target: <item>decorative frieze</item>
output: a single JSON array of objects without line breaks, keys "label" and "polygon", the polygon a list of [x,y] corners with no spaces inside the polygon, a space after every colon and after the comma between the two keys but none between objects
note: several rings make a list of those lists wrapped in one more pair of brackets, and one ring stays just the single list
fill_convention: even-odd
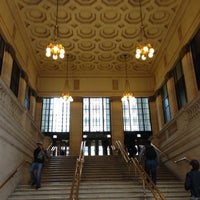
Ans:
[{"label": "decorative frieze", "polygon": [[8,115],[10,112],[10,117],[12,116],[16,121],[18,123],[22,124],[21,120],[22,122],[23,117],[22,117],[24,112],[23,108],[15,98],[14,94],[8,89],[4,82],[0,79],[0,106],[5,109],[5,110],[6,111],[1,113],[4,114]]},{"label": "decorative frieze", "polygon": [[192,103],[186,110],[187,114],[188,112],[188,117],[190,121],[194,120],[194,118],[196,118],[200,117],[200,99],[198,99],[198,100]]}]

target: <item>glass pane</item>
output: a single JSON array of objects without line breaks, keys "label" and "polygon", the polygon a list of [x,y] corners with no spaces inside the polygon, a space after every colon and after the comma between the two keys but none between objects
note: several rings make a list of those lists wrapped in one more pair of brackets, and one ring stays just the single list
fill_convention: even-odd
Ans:
[{"label": "glass pane", "polygon": [[63,99],[57,98],[45,98],[43,99],[42,114],[41,131],[44,132],[69,132],[70,113],[70,103],[62,100]]},{"label": "glass pane", "polygon": [[110,99],[108,98],[84,98],[83,101],[83,132],[101,132],[110,131]]},{"label": "glass pane", "polygon": [[136,98],[136,101],[134,102],[129,101],[125,102],[122,102],[123,112],[124,131],[149,131],[151,130],[151,126],[149,109],[149,105],[148,98]]}]

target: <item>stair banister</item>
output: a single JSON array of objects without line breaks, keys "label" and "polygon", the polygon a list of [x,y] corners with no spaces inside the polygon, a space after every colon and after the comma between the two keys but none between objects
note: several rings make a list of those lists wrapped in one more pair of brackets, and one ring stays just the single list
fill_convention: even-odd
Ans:
[{"label": "stair banister", "polygon": [[144,192],[144,197],[146,194],[145,189],[145,185],[147,185],[153,195],[155,199],[156,200],[166,200],[164,196],[158,188],[153,182],[148,174],[147,174],[142,166],[137,159],[138,158],[129,158],[127,153],[122,147],[122,145],[120,141],[116,141],[117,146],[121,153],[123,158],[124,158],[126,162],[128,158],[128,163],[134,167],[135,171],[137,171],[139,175],[139,176],[142,180]]},{"label": "stair banister", "polygon": [[131,158],[131,160],[139,173],[143,183],[144,193],[145,195],[145,185],[147,185],[147,186],[152,193],[155,199],[158,200],[166,200],[164,196],[160,190],[158,188],[153,182],[151,178],[146,172],[143,167],[139,162],[137,158]]},{"label": "stair banister", "polygon": [[186,157],[182,157],[184,158],[181,158],[177,160],[174,161],[174,163],[178,163],[183,161],[190,162],[191,160]]},{"label": "stair banister", "polygon": [[16,168],[4,182],[0,185],[0,189],[3,188],[4,185],[17,173],[20,169],[21,168],[27,163],[30,164],[32,163],[26,160],[23,160]]},{"label": "stair banister", "polygon": [[[84,161],[84,153],[85,141],[82,141],[81,143],[79,156],[76,161],[76,165],[73,179],[71,189],[70,196],[70,200],[78,200],[79,189],[80,183],[82,172],[83,165]],[[75,186],[76,188],[75,194],[74,195]]]},{"label": "stair banister", "polygon": [[163,156],[167,158],[167,161],[171,161],[171,162],[176,164],[183,161],[190,162],[190,159],[186,157],[185,156],[177,160],[174,161],[173,162],[171,157],[170,159],[166,153],[162,151],[157,147],[153,144],[151,145],[158,151],[160,156]]}]

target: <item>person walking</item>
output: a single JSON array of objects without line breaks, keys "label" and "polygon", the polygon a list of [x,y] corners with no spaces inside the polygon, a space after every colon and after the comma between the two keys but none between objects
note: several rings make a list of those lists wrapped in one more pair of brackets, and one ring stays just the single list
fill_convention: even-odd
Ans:
[{"label": "person walking", "polygon": [[150,176],[155,185],[156,185],[157,177],[157,171],[158,157],[157,153],[153,146],[152,146],[150,141],[148,140],[143,147],[140,153],[139,158],[139,162],[142,158],[143,155],[145,159],[145,169],[146,173]]},{"label": "person walking", "polygon": [[194,159],[190,161],[190,166],[192,167],[190,171],[186,174],[185,182],[184,186],[186,190],[190,190],[191,194],[191,200],[200,200],[200,179],[199,162],[196,160]]},{"label": "person walking", "polygon": [[45,157],[48,157],[47,151],[44,149],[43,144],[40,140],[38,143],[37,141],[37,147],[34,151],[33,156],[33,162],[30,169],[31,182],[31,186],[36,188],[37,189],[41,187],[41,174],[42,170]]}]

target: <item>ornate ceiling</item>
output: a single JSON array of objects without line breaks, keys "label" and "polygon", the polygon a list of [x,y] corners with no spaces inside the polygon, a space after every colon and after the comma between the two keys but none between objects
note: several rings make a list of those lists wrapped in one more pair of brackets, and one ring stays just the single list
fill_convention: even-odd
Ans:
[{"label": "ornate ceiling", "polygon": [[[140,22],[141,24],[139,4],[138,0],[59,0],[58,13],[58,39],[64,46],[67,54],[69,54],[69,69],[75,74],[112,74],[124,71],[123,55],[128,54],[127,64],[129,69],[136,74],[147,74],[151,72],[165,38],[173,24],[173,20],[176,16],[176,13],[181,4],[182,0],[141,0],[144,27],[147,40],[152,43],[155,49],[155,57],[152,61],[144,62],[136,60],[134,56],[136,46],[140,43]],[[45,57],[45,47],[54,39],[54,30],[56,18],[56,0],[14,0],[17,10],[14,11],[19,17],[18,21],[19,25],[18,29],[24,37],[28,50],[32,55],[38,72],[43,76],[50,74],[62,75],[66,69],[66,59],[54,61],[50,58]]]}]

